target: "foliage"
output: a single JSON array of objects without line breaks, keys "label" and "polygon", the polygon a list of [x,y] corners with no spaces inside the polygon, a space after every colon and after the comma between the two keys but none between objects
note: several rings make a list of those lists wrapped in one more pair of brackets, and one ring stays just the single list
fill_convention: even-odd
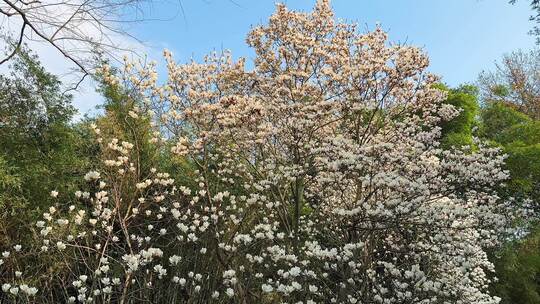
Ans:
[{"label": "foliage", "polygon": [[[509,186],[506,190],[506,195],[528,199],[535,212],[533,218],[538,215],[538,197],[540,197],[540,121],[532,119],[505,103],[499,102],[489,104],[486,108],[482,109],[480,135],[503,147],[506,154],[507,152],[506,166],[510,174]],[[538,279],[540,275],[540,250],[539,245],[540,227],[533,220],[530,233],[524,237],[517,238],[505,245],[503,249],[496,253],[494,259],[498,281],[492,285],[493,293],[501,297],[504,304],[519,303],[528,304],[538,303],[540,298],[540,285]]]},{"label": "foliage", "polygon": [[532,304],[540,302],[540,285],[538,281],[540,274],[540,228],[536,227],[526,238],[506,245],[504,249],[499,253],[500,257],[498,259],[494,259],[497,272],[498,280],[492,287],[495,293],[502,298],[501,304],[512,304],[516,303],[525,304]]},{"label": "foliage", "polygon": [[514,140],[510,135],[510,129],[529,124],[532,120],[527,116],[519,112],[507,104],[500,102],[496,102],[490,104],[481,111],[481,124],[480,135],[485,138],[492,140],[499,143],[506,144],[510,143]]},{"label": "foliage", "polygon": [[479,109],[477,99],[478,91],[475,86],[468,85],[464,85],[455,89],[449,89],[444,86],[437,87],[447,92],[447,96],[445,103],[449,104],[460,110],[459,115],[452,119],[442,124],[442,136],[441,143],[444,148],[468,146],[473,146],[473,130],[476,123],[476,119]]},{"label": "foliage", "polygon": [[[75,127],[70,125],[70,121],[75,111],[71,104],[71,97],[62,93],[60,83],[57,78],[44,70],[37,58],[26,51],[22,51],[13,62],[10,76],[0,75],[0,156],[3,160],[3,168],[11,168],[9,172],[17,172],[16,176],[18,185],[10,191],[12,198],[17,197],[16,201],[24,201],[29,209],[20,209],[19,212],[32,212],[49,203],[48,193],[51,188],[61,184],[64,190],[71,191],[77,182],[74,176],[86,171],[84,159],[80,158],[81,153],[86,147],[81,138],[82,133]],[[2,219],[7,215],[3,212],[10,209],[2,209]]]},{"label": "foliage", "polygon": [[540,193],[540,164],[537,159],[540,159],[540,142],[539,144],[524,146],[514,146],[507,149],[509,156],[507,160],[507,165],[510,169],[512,173],[512,178],[511,182],[513,186],[512,189],[517,193],[523,193],[533,198],[537,198]]},{"label": "foliage", "polygon": [[[24,48],[14,57],[9,75],[0,75],[0,248],[11,248],[18,243],[24,243],[30,246],[39,246],[33,240],[33,224],[40,213],[51,205],[49,190],[60,186],[65,191],[74,191],[81,182],[75,177],[87,171],[89,145],[82,139],[86,136],[84,129],[70,123],[75,111],[71,104],[71,96],[63,94],[60,81],[55,76],[45,71],[36,57]],[[35,274],[30,282],[45,281],[51,270],[61,265],[43,255],[42,260],[27,260],[29,273]],[[0,277],[4,278],[11,268],[0,269]],[[39,268],[45,260],[49,262],[48,269]],[[4,295],[0,295],[0,302],[6,302]]]},{"label": "foliage", "polygon": [[2,220],[2,224],[0,224],[0,244],[8,242],[8,238],[11,233],[7,233],[22,223],[24,223],[24,218],[16,217],[19,213],[27,209],[26,202],[23,197],[21,197],[21,179],[15,174],[16,168],[11,167],[1,156],[0,158],[0,209],[2,212],[0,215],[0,220]]},{"label": "foliage", "polygon": [[532,119],[521,113],[505,103],[498,103],[491,104],[481,111],[481,122],[480,135],[503,147],[508,156],[506,162],[506,166],[510,172],[511,177],[509,190],[513,196],[521,196],[536,199],[540,193],[540,163],[538,160],[540,156],[540,121]]}]

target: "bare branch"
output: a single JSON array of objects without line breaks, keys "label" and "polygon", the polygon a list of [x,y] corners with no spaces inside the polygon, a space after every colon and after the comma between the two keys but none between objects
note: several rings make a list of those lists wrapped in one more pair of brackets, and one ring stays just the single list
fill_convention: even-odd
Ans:
[{"label": "bare branch", "polygon": [[[77,60],[73,56],[69,54],[61,47],[43,33],[33,24],[27,19],[26,13],[9,0],[2,0],[6,3],[12,7],[22,18],[25,26],[27,25],[40,37],[44,40],[48,42],[67,58],[80,68],[85,74],[89,73],[85,67]],[[22,37],[21,42],[22,44]]]},{"label": "bare branch", "polygon": [[[118,54],[127,52],[136,55],[136,49],[127,45],[133,43],[143,46],[143,43],[124,29],[124,24],[146,21],[140,15],[145,12],[144,5],[154,0],[52,0],[43,2],[39,0],[0,0],[0,22],[10,20],[7,37],[8,41],[17,41],[13,50],[9,49],[9,55],[1,60],[0,64],[6,63],[14,56],[25,41],[34,41],[48,44],[61,54],[76,66],[76,71],[82,73],[81,81],[77,82],[73,88],[77,88],[87,75],[92,73],[96,66],[95,53],[118,60]],[[131,11],[136,11],[135,17],[131,15]]]},{"label": "bare branch", "polygon": [[21,29],[18,41],[13,50],[7,57],[0,61],[0,65],[6,62],[12,58],[19,50],[22,44],[24,33],[27,24],[28,23],[24,22],[21,28]]},{"label": "bare branch", "polygon": [[80,85],[89,74],[87,73],[85,73],[80,79],[73,87],[69,88],[62,93],[64,94],[68,93],[72,91],[76,91]]}]

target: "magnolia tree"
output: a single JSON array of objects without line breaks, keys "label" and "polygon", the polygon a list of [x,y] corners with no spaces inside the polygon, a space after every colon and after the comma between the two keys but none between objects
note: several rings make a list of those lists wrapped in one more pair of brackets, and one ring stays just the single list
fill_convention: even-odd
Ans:
[{"label": "magnolia tree", "polygon": [[[419,48],[390,44],[381,28],[360,35],[354,25],[336,23],[328,1],[320,0],[312,13],[292,12],[280,4],[267,25],[254,28],[246,40],[256,53],[252,70],[247,70],[243,59],[235,62],[229,53],[208,56],[203,63],[178,64],[165,52],[169,76],[165,85],[159,85],[153,66],[128,63],[119,75],[103,67],[104,80],[123,91],[130,100],[143,100],[142,106],[132,108],[127,119],[132,123],[153,121],[155,132],[150,141],[156,148],[167,147],[176,156],[195,166],[192,187],[175,183],[167,173],[141,172],[140,139],[129,142],[114,138],[94,126],[103,158],[102,164],[85,176],[90,189],[74,193],[72,206],[65,202],[70,195],[52,192],[58,201],[37,224],[36,237],[42,242],[35,249],[11,243],[5,250],[1,263],[3,298],[31,302],[33,296],[49,301],[143,303],[499,303],[499,299],[486,292],[494,271],[485,250],[496,245],[512,219],[509,204],[501,200],[495,192],[507,177],[499,151],[478,143],[461,149],[444,150],[439,147],[440,124],[455,117],[460,111],[444,103],[444,93],[435,88],[438,78],[426,72],[428,58]],[[42,285],[28,269],[40,261],[51,274]],[[24,258],[35,262],[22,265]]]}]

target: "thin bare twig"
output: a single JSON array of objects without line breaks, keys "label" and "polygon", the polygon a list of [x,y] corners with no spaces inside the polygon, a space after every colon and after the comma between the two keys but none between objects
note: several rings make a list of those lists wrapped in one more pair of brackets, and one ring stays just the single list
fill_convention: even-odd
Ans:
[{"label": "thin bare twig", "polygon": [[13,50],[7,57],[0,61],[0,65],[6,62],[12,58],[19,50],[22,44],[24,33],[27,24],[25,21],[21,27],[21,29],[18,41]]}]

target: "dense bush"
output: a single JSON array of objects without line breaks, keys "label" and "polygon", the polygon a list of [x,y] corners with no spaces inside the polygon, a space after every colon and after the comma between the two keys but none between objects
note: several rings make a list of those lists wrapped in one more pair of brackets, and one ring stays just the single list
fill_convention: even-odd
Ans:
[{"label": "dense bush", "polygon": [[520,112],[512,104],[500,102],[490,102],[481,110],[479,134],[494,144],[500,146],[507,155],[505,166],[509,172],[510,176],[507,187],[501,192],[501,196],[512,196],[521,198],[531,212],[527,218],[532,219],[525,227],[523,233],[507,242],[503,248],[493,254],[498,280],[492,287],[493,292],[502,298],[501,303],[506,304],[518,303],[523,304],[529,304],[538,303],[540,296],[540,250],[538,241],[540,234],[538,223],[538,198],[540,194],[540,121],[535,120]]},{"label": "dense bush", "polygon": [[495,144],[501,146],[508,155],[506,162],[506,166],[511,174],[510,185],[509,191],[512,195],[525,197],[536,200],[540,192],[540,170],[539,166],[540,148],[540,121],[532,119],[516,110],[511,106],[507,104],[499,102],[495,102],[490,104],[481,111],[481,126],[479,131],[481,136],[491,141]]},{"label": "dense bush", "polygon": [[0,172],[0,244],[14,244],[28,236],[28,222],[34,222],[42,211],[50,205],[48,193],[52,188],[60,187],[65,192],[75,191],[80,183],[78,176],[87,171],[87,152],[89,148],[84,138],[87,138],[83,129],[70,123],[75,111],[71,103],[71,96],[64,93],[57,77],[45,71],[35,56],[24,49],[14,58],[10,75],[0,75]]},{"label": "dense bush", "polygon": [[455,89],[450,89],[444,86],[439,85],[436,87],[447,92],[447,96],[445,103],[450,104],[460,111],[456,117],[442,124],[442,136],[441,143],[444,148],[470,146],[470,147],[474,146],[473,131],[476,125],[476,119],[479,109],[477,98],[477,90],[474,86],[468,85],[464,85]]}]

